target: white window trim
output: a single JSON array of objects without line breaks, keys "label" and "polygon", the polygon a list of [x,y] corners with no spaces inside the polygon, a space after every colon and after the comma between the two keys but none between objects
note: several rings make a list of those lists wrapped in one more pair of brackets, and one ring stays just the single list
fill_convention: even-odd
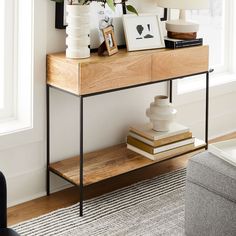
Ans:
[{"label": "white window trim", "polygon": [[[225,6],[227,10],[226,14],[227,14],[225,25],[226,25],[225,32],[225,45],[231,45],[228,47],[226,47],[225,54],[225,65],[215,70],[214,73],[210,74],[210,87],[213,94],[212,96],[223,95],[232,92],[236,92],[236,47],[233,42],[235,41],[236,37],[236,28],[235,30],[236,22],[235,24],[236,17],[234,14],[236,7],[235,1],[231,0],[226,0]],[[183,88],[184,84],[179,85],[177,80],[173,86],[173,93],[175,104],[178,105],[188,104],[197,101],[205,99],[204,95],[205,87],[205,79],[200,83],[195,83],[191,89]],[[204,78],[204,74],[203,76],[199,76],[199,78]],[[194,78],[188,78],[191,80]]]},{"label": "white window trim", "polygon": [[[0,134],[3,135],[15,132],[24,129],[32,128],[32,83],[33,53],[32,55],[33,47],[33,33],[33,6],[32,1],[24,0],[19,1],[13,0],[15,1],[9,1],[5,6],[9,9],[5,12],[12,14],[7,15],[7,20],[6,22],[10,24],[10,27],[6,27],[6,31],[10,31],[9,28],[13,29],[12,32],[6,33],[6,42],[11,41],[5,48],[7,48],[5,66],[7,72],[14,73],[12,74],[7,73],[5,76],[5,81],[10,81],[6,83],[8,87],[6,94],[12,98],[6,99],[7,113],[4,112],[6,116],[0,122]],[[7,56],[9,49],[13,49],[9,57]],[[30,14],[25,14],[26,11]]]},{"label": "white window trim", "polygon": [[[30,4],[32,8],[32,20],[28,22],[31,23],[31,35],[32,43],[31,48],[32,52],[31,59],[32,64],[31,67],[31,72],[29,69],[28,71],[31,75],[31,89],[30,95],[31,99],[30,108],[30,116],[28,116],[28,120],[23,118],[25,114],[25,110],[21,109],[21,113],[17,108],[18,113],[15,120],[13,116],[13,118],[0,123],[0,130],[5,131],[0,136],[0,150],[28,144],[28,143],[39,142],[43,141],[45,136],[45,130],[44,132],[45,122],[45,86],[46,56],[47,43],[46,39],[47,31],[47,1],[23,0],[18,0],[24,8],[23,4]],[[17,102],[18,104],[18,109],[24,106],[24,99],[20,100],[18,96]],[[20,87],[24,86],[24,78],[20,77],[22,78]],[[35,48],[34,45],[38,45]],[[24,107],[26,110],[28,109]]]},{"label": "white window trim", "polygon": [[3,108],[0,109],[0,118],[2,117],[6,118],[7,117],[13,117],[15,112],[14,105],[13,92],[14,94],[14,78],[15,74],[14,73],[15,69],[11,69],[15,67],[14,54],[16,47],[13,40],[15,32],[15,26],[16,18],[15,16],[16,12],[16,8],[14,0],[9,0],[6,5],[5,3],[4,6],[4,13],[8,12],[3,17],[5,18],[3,22],[4,22],[5,26],[7,23],[7,28],[3,27],[4,31],[4,49],[0,52],[3,52],[4,61],[3,66],[4,73],[3,90]]},{"label": "white window trim", "polygon": [[[3,98],[4,90],[3,86],[4,86],[3,74],[4,74],[4,41],[5,41],[3,37],[0,37],[0,53],[1,51],[0,58],[0,110],[3,109],[4,104]],[[0,22],[4,22],[2,23],[5,24],[5,3],[6,2],[2,1],[0,3]],[[1,27],[0,31],[1,31],[0,35],[3,34],[4,34],[3,29],[3,27]],[[2,80],[1,78],[2,76]]]},{"label": "white window trim", "polygon": [[[236,74],[226,73],[219,73],[219,74],[212,76],[210,73],[210,97],[213,98],[219,96],[236,92]],[[177,86],[178,81],[173,82],[173,99],[174,103],[176,106],[194,103],[195,102],[205,100],[206,89],[206,84],[204,83],[200,83],[200,86],[195,86],[196,85],[195,83],[194,87],[190,92],[189,88],[188,91],[184,92],[181,94],[177,93]],[[190,77],[189,80],[193,81],[195,79]],[[205,78],[203,74],[200,78]],[[221,79],[223,77],[226,79]]]}]

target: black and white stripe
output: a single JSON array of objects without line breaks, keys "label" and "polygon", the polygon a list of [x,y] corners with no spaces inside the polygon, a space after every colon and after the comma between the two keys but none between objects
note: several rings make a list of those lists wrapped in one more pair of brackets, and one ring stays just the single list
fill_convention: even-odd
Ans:
[{"label": "black and white stripe", "polygon": [[[21,236],[40,236],[63,235],[74,235],[69,233],[71,230],[82,227],[86,229],[86,225],[92,224],[94,222],[110,215],[116,214],[120,211],[124,210],[132,209],[132,207],[137,206],[142,203],[150,201],[155,198],[182,188],[185,184],[186,173],[186,168],[156,177],[152,179],[143,181],[133,185],[113,192],[90,200],[85,201],[84,208],[84,217],[79,217],[79,204],[76,204],[70,207],[64,208],[25,222],[18,224],[13,227]],[[104,235],[100,231],[96,231],[96,235]]]}]

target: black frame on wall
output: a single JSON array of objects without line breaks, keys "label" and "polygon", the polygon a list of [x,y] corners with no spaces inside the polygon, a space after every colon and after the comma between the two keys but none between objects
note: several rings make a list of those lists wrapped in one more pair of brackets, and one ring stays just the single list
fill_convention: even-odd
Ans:
[{"label": "black frame on wall", "polygon": [[66,27],[66,25],[64,25],[64,3],[60,3],[56,2],[55,15],[55,28],[60,29],[65,29]]},{"label": "black frame on wall", "polygon": [[[65,29],[66,27],[66,25],[64,25],[64,3],[60,3],[56,2],[55,15],[55,28],[58,29]],[[167,19],[168,12],[167,8],[164,8],[164,12],[163,17],[159,20],[163,21],[166,21]],[[124,1],[123,8],[123,14],[126,14],[126,10],[125,3]]]}]

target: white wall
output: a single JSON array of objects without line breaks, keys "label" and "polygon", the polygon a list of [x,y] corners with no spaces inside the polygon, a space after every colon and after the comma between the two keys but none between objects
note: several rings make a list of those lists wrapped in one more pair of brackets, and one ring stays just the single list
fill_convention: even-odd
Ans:
[{"label": "white wall", "polygon": [[[166,93],[166,84],[160,85],[153,85],[141,88],[113,93],[86,99],[85,106],[85,150],[89,151],[124,142],[128,126],[133,123],[146,121],[145,110],[149,105],[155,95]],[[23,145],[10,144],[15,147],[0,150],[0,167],[6,175],[8,183],[8,204],[12,205],[41,196],[45,194],[46,159],[45,150],[45,132],[42,137],[38,139]],[[79,129],[78,125],[79,117],[79,107],[78,98],[53,90],[51,92],[51,121],[52,137],[51,141],[52,147],[52,161],[60,160],[66,157],[77,154],[79,149]],[[38,51],[49,53],[64,50],[64,46],[65,34],[63,30],[56,30],[54,27],[54,3],[48,0],[35,1],[36,7],[36,24],[37,38],[35,47],[39,47]],[[229,132],[235,129],[235,124],[236,112],[233,108],[236,97],[235,89],[228,94],[217,94],[211,99],[210,122],[210,137]],[[202,91],[194,94],[197,98],[191,103],[186,103],[186,99],[183,98],[184,102],[179,102],[177,107],[179,112],[178,119],[192,128],[196,136],[203,136],[202,130],[204,123],[204,117],[203,96]],[[37,85],[36,90],[40,90],[45,83],[45,55],[36,54],[38,60],[42,62],[37,68]],[[53,190],[63,188],[67,183],[52,175],[52,186]],[[38,96],[38,103],[45,104],[45,96]],[[43,113],[38,118],[45,126],[45,113]],[[139,0],[138,4],[142,4],[142,0]]]}]

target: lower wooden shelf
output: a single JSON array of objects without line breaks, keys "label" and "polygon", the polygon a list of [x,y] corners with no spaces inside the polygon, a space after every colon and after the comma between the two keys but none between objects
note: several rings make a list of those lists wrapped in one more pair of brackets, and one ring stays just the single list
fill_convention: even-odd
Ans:
[{"label": "lower wooden shelf", "polygon": [[[156,163],[165,160],[163,159],[159,160],[153,161],[134,152],[127,149],[125,144],[119,145],[104,149],[103,150],[90,153],[84,155],[84,186],[90,185],[107,179],[139,169]],[[50,164],[49,169],[52,172],[62,177],[73,184],[79,186],[80,182],[79,178],[80,166],[80,157],[79,156],[60,161],[55,163]],[[195,144],[195,148],[191,151],[194,155],[198,152],[204,151],[206,146],[204,142],[197,140],[199,141]],[[187,153],[178,153],[177,157],[178,156],[186,154]],[[175,157],[176,155],[172,156],[164,159],[168,159]]]}]

